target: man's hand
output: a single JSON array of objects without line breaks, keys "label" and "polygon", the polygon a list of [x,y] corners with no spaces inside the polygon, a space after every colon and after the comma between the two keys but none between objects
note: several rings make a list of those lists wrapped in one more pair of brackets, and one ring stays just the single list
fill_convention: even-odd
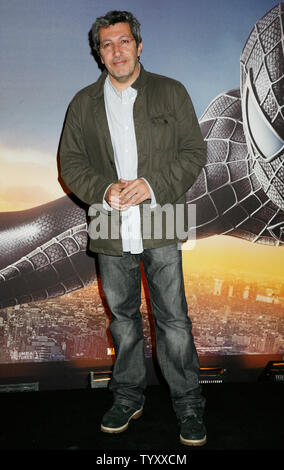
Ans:
[{"label": "man's hand", "polygon": [[147,199],[151,199],[151,193],[148,185],[143,179],[127,180],[120,179],[119,183],[113,183],[108,189],[105,196],[105,199],[110,206],[115,209],[120,210],[125,210],[132,206],[137,205],[143,202]]},{"label": "man's hand", "polygon": [[128,206],[126,205],[121,204],[121,191],[126,187],[128,183],[126,181],[121,183],[121,181],[117,183],[113,183],[108,189],[106,193],[105,198],[106,202],[114,209],[120,210],[124,210],[128,208]]},{"label": "man's hand", "polygon": [[126,185],[122,189],[120,195],[120,201],[123,207],[128,207],[140,204],[146,200],[151,198],[151,194],[150,189],[147,183],[142,179],[139,178],[134,180],[128,181],[120,179],[120,183]]}]

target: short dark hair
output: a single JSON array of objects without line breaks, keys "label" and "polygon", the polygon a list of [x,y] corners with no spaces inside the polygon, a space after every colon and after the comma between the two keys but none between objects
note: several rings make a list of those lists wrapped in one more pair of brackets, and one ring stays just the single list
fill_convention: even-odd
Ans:
[{"label": "short dark hair", "polygon": [[112,10],[105,14],[104,16],[98,17],[92,27],[91,31],[94,49],[99,55],[100,45],[100,41],[99,32],[100,28],[109,26],[118,23],[125,22],[129,23],[130,28],[133,36],[136,42],[137,48],[142,40],[140,30],[140,25],[139,21],[135,18],[133,14],[127,11]]}]

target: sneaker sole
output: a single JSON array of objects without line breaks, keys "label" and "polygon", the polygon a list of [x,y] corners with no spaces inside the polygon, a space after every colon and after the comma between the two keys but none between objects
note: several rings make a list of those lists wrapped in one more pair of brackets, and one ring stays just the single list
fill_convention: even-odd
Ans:
[{"label": "sneaker sole", "polygon": [[101,429],[103,432],[110,433],[120,433],[126,430],[131,419],[138,419],[142,414],[143,408],[141,408],[133,413],[129,418],[127,422],[123,426],[115,428],[106,427],[102,425],[101,424]]},{"label": "sneaker sole", "polygon": [[198,440],[191,440],[183,438],[181,434],[180,436],[180,440],[182,444],[192,446],[202,446],[206,444],[207,440],[206,434],[202,439]]}]

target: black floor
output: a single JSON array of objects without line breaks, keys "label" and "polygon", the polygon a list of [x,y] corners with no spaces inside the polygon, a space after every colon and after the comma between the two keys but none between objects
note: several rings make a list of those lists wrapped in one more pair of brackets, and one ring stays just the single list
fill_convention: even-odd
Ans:
[{"label": "black floor", "polygon": [[[9,451],[11,455],[16,455],[17,451],[67,451],[68,457],[72,454],[72,459],[87,453],[92,459],[105,458],[116,455],[149,455],[155,454],[156,464],[173,463],[164,460],[170,455],[191,457],[214,456],[219,460],[225,459],[228,453],[236,452],[243,457],[253,452],[254,457],[266,456],[271,461],[278,459],[284,448],[284,411],[283,400],[284,384],[270,383],[227,383],[202,385],[207,401],[205,417],[208,437],[208,443],[203,448],[193,448],[180,444],[178,424],[172,409],[167,389],[160,385],[149,386],[146,391],[146,399],[143,416],[138,421],[131,421],[128,430],[123,433],[114,435],[105,434],[100,431],[101,415],[112,405],[112,397],[107,389],[95,389],[5,393],[1,393],[1,424],[0,451]],[[186,464],[181,460],[176,463]]]}]

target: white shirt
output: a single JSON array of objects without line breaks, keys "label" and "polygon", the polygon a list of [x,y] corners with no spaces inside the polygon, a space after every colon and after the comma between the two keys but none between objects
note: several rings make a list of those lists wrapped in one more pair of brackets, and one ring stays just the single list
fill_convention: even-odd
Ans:
[{"label": "white shirt", "polygon": [[[106,112],[114,153],[114,159],[117,171],[118,179],[132,180],[137,178],[138,157],[133,115],[133,107],[138,91],[131,87],[129,87],[120,93],[114,86],[108,76],[105,82],[104,89],[104,96]],[[135,254],[143,252],[143,245],[141,233],[141,225],[139,205],[129,207],[127,210],[121,212],[122,218],[121,233],[123,250]],[[149,186],[152,198],[151,207],[154,207],[156,203],[154,195],[150,186]],[[108,210],[112,210],[108,203],[104,200],[103,204]]]}]

